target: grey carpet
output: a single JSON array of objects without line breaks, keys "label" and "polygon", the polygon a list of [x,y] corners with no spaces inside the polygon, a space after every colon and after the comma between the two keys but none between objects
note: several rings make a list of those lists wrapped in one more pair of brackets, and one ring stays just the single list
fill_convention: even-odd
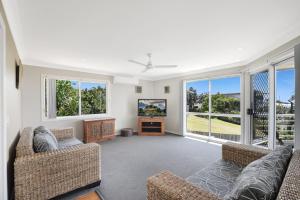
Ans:
[{"label": "grey carpet", "polygon": [[[194,173],[217,160],[221,158],[221,150],[220,146],[173,135],[168,135],[164,136],[154,136],[150,137],[144,136],[118,137],[114,140],[101,143],[102,153],[102,180],[100,190],[105,199],[106,200],[146,200],[146,181],[148,177],[157,173],[163,170],[168,170],[184,178]],[[88,191],[84,191],[69,196],[64,199],[72,199],[75,197]]]}]

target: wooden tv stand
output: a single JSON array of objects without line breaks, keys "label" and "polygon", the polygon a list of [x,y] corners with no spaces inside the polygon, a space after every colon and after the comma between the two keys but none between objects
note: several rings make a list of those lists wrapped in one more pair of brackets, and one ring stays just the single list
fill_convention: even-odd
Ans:
[{"label": "wooden tv stand", "polygon": [[138,117],[138,135],[147,136],[160,136],[165,134],[165,124],[164,117]]}]

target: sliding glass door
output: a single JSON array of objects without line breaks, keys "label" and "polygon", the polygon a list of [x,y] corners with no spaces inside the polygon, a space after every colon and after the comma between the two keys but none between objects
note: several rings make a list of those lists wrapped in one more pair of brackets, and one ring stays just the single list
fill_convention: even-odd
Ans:
[{"label": "sliding glass door", "polygon": [[[188,81],[185,84],[185,120],[184,124],[186,135],[196,135],[206,139],[211,139],[216,140],[220,139],[248,143],[255,145],[272,149],[277,147],[275,146],[294,144],[295,126],[295,87],[295,72],[293,59],[288,59],[269,66],[264,67],[262,71],[251,73],[244,72],[243,78],[245,89],[243,98],[241,98],[240,80],[240,76],[234,76],[230,77]],[[241,130],[241,118],[244,119],[245,130]],[[241,104],[248,106],[241,111]],[[246,100],[241,103],[241,99]],[[241,117],[244,112],[245,114]]]},{"label": "sliding glass door", "polygon": [[241,134],[240,97],[240,76],[231,77],[207,80],[200,80],[190,81],[186,83],[186,130],[187,134],[195,134],[201,136],[203,136],[208,139],[221,139],[239,142]]},{"label": "sliding glass door", "polygon": [[187,101],[186,110],[187,108],[186,114],[187,112],[186,120],[187,120],[186,124],[186,128],[187,132],[192,133],[193,133],[204,136],[210,136],[210,127],[209,104],[209,82],[208,80],[204,80],[202,81],[198,81],[188,82],[186,85],[186,103]]},{"label": "sliding glass door", "polygon": [[251,96],[250,94],[251,102],[251,110],[248,111],[251,116],[251,131],[252,135],[251,139],[251,143],[255,145],[259,145],[263,146],[268,147],[268,143],[269,121],[269,101],[270,97],[269,82],[269,71],[262,71],[264,72],[259,72],[251,75],[250,82],[251,80]]},{"label": "sliding glass door", "polygon": [[247,111],[250,116],[251,126],[250,134],[251,133],[250,141],[251,139],[251,144],[271,148],[276,148],[276,146],[294,144],[294,136],[295,132],[294,128],[295,118],[295,70],[293,65],[293,61],[285,61],[270,66],[268,70],[255,73],[250,75],[250,88],[251,86],[250,102],[251,108]]},{"label": "sliding glass door", "polygon": [[283,145],[294,144],[294,137],[295,131],[294,127],[295,119],[295,70],[292,65],[277,65],[276,68],[276,137],[276,145]]}]

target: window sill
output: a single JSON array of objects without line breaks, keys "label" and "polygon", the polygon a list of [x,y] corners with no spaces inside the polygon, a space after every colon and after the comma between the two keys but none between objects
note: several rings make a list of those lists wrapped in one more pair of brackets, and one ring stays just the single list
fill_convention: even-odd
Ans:
[{"label": "window sill", "polygon": [[107,114],[99,114],[89,115],[73,116],[62,117],[52,118],[42,118],[42,122],[55,121],[61,121],[78,120],[90,119],[97,118],[106,117],[110,116],[106,113]]}]

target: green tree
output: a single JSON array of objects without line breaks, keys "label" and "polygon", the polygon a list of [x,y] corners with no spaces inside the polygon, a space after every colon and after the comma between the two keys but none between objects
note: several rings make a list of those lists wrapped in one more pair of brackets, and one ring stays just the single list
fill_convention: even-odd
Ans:
[{"label": "green tree", "polygon": [[291,105],[290,109],[290,113],[294,113],[295,111],[294,105],[295,103],[294,104],[295,100],[295,95],[293,95],[289,98],[288,102],[289,101]]},{"label": "green tree", "polygon": [[240,111],[240,100],[237,98],[230,97],[226,96],[223,94],[218,93],[214,95],[212,95],[212,112],[217,113],[238,114]]},{"label": "green tree", "polygon": [[204,94],[200,94],[198,97],[198,101],[197,101],[200,105],[200,106],[197,111],[203,113],[208,112],[209,110],[209,95],[206,93],[202,93]]},{"label": "green tree", "polygon": [[82,114],[95,114],[106,113],[106,89],[99,86],[98,87],[94,87],[90,89],[84,88],[86,89],[81,90],[81,110]]},{"label": "green tree", "polygon": [[188,110],[189,112],[193,112],[197,111],[195,109],[195,104],[197,100],[197,96],[196,89],[195,89],[192,87],[190,87],[187,91],[187,98]]},{"label": "green tree", "polygon": [[79,113],[79,98],[78,89],[77,89],[72,86],[72,82],[68,80],[56,80],[56,112],[57,116],[71,116],[78,115]]}]

